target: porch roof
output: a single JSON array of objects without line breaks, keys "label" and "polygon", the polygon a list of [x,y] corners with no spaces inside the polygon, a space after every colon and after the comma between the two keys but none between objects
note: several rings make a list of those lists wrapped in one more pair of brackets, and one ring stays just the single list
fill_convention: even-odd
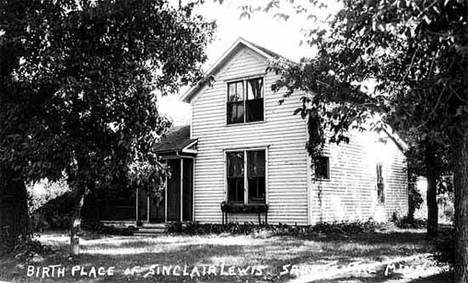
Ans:
[{"label": "porch roof", "polygon": [[198,140],[190,138],[190,125],[186,125],[184,126],[179,126],[172,129],[167,133],[155,147],[156,154],[165,155],[177,155],[182,153],[197,154],[195,146]]}]

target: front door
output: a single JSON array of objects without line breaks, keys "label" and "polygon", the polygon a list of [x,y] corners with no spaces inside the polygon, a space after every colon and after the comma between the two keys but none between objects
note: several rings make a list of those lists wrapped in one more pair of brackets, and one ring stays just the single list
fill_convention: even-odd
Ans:
[{"label": "front door", "polygon": [[192,219],[193,183],[193,160],[188,158],[182,159],[172,159],[168,160],[168,165],[171,169],[171,176],[167,182],[167,221],[191,221]]},{"label": "front door", "polygon": [[193,159],[184,159],[183,164],[183,188],[182,193],[183,191],[182,199],[183,203],[182,208],[183,208],[182,215],[182,221],[192,221],[193,219],[193,163]]},{"label": "front door", "polygon": [[170,168],[171,172],[171,176],[167,181],[167,221],[180,221],[181,219],[180,215],[181,211],[180,199],[181,197],[181,159],[170,159],[167,163]]}]

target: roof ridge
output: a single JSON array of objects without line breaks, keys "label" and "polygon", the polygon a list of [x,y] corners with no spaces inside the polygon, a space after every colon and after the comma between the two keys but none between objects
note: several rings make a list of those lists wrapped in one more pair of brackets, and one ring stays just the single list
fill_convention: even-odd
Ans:
[{"label": "roof ridge", "polygon": [[289,59],[284,56],[277,53],[267,48],[252,42],[252,41],[247,40],[241,37],[239,38],[244,41],[261,50],[266,53],[272,57],[276,58],[280,58]]}]

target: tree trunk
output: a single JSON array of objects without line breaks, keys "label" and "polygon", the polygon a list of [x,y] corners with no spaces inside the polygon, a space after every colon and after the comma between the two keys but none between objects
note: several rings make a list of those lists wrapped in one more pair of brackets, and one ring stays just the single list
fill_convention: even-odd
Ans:
[{"label": "tree trunk", "polygon": [[428,143],[425,148],[426,177],[427,179],[427,192],[426,197],[428,214],[427,229],[427,237],[432,238],[437,237],[438,229],[438,215],[437,192],[437,177],[438,179],[437,171],[435,167],[435,153],[433,147]]},{"label": "tree trunk", "polygon": [[79,236],[78,234],[80,230],[81,218],[81,212],[83,205],[85,197],[85,191],[86,191],[84,187],[80,186],[80,187],[76,189],[76,200],[74,208],[74,215],[72,221],[70,232],[70,256],[78,256],[80,253],[79,240]]},{"label": "tree trunk", "polygon": [[0,167],[0,250],[11,251],[20,241],[24,241],[28,239],[30,235],[30,229],[27,202],[27,193],[25,185],[19,176],[18,173],[9,168]]},{"label": "tree trunk", "polygon": [[456,241],[455,252],[455,282],[460,283],[464,283],[468,282],[468,117],[464,117],[463,121],[460,126],[460,128],[464,132],[455,144],[454,149],[454,154],[453,158],[454,164],[454,175],[455,215],[455,237]]}]

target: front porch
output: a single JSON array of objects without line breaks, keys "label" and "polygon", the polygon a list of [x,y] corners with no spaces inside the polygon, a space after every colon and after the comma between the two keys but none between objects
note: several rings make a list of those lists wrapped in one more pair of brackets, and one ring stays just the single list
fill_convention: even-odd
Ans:
[{"label": "front porch", "polygon": [[145,192],[137,190],[135,202],[135,222],[155,223],[177,221],[193,221],[193,159],[189,158],[176,158],[166,159],[166,164],[171,170],[171,176],[168,180],[161,200],[157,200],[151,197]]},{"label": "front porch", "polygon": [[193,177],[194,159],[197,152],[196,148],[197,140],[190,140],[190,130],[189,126],[176,128],[167,134],[156,147],[156,151],[163,161],[170,169],[171,175],[167,178],[162,197],[160,198],[151,197],[147,192],[138,189],[132,193],[126,193],[114,199],[103,199],[99,205],[99,219],[105,222],[117,222],[126,223],[131,222],[135,225],[140,226],[150,223],[161,223],[179,221],[193,221]]}]

